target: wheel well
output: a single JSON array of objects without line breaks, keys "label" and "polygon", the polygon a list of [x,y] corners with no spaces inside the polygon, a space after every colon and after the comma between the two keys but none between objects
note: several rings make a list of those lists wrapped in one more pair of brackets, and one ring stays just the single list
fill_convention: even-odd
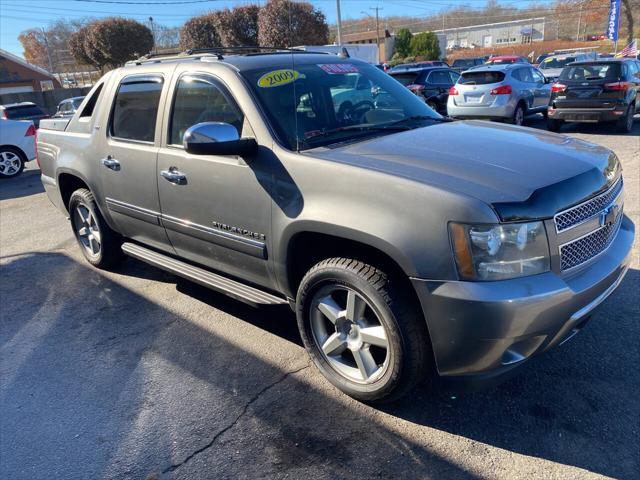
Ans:
[{"label": "wheel well", "polygon": [[27,157],[23,150],[19,147],[14,145],[6,144],[8,145],[0,145],[0,150],[4,149],[8,149],[15,150],[21,157],[23,161],[24,162],[28,161]]},{"label": "wheel well", "polygon": [[58,178],[58,185],[64,205],[67,211],[69,210],[69,201],[71,196],[73,192],[79,189],[83,188],[90,189],[87,185],[83,180],[76,176],[71,174],[66,173],[62,173]]},{"label": "wheel well", "polygon": [[[313,232],[303,232],[298,234],[291,240],[288,251],[287,262],[289,286],[294,296],[303,277],[312,266],[324,259],[338,256],[357,259],[374,265],[391,275],[398,277],[410,284],[408,277],[398,263],[388,255],[375,247],[359,242],[335,236]],[[415,293],[412,286],[410,290]]]}]

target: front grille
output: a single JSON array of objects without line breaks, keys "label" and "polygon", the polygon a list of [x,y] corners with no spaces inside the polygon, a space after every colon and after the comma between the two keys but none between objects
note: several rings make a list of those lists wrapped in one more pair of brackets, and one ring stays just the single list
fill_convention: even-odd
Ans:
[{"label": "front grille", "polygon": [[561,269],[565,271],[578,266],[601,253],[609,247],[616,235],[620,226],[623,215],[620,214],[615,223],[605,226],[585,236],[560,247],[560,253]]},{"label": "front grille", "polygon": [[555,215],[554,219],[556,227],[556,231],[560,233],[603,211],[618,195],[622,191],[623,183],[621,176],[616,183],[606,191],[599,195],[590,199],[583,203],[559,213]]}]

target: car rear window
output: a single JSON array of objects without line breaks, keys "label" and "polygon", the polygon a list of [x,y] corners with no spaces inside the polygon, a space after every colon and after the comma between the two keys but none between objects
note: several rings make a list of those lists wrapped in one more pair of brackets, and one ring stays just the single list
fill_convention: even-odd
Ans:
[{"label": "car rear window", "polygon": [[462,74],[458,81],[458,84],[465,85],[482,85],[487,84],[498,83],[504,80],[505,76],[504,72],[492,71],[472,71],[470,72],[466,72]]},{"label": "car rear window", "polygon": [[565,81],[576,81],[580,82],[585,81],[596,81],[605,79],[616,80],[620,75],[620,64],[616,63],[595,63],[593,64],[582,64],[566,67],[563,70],[559,78]]},{"label": "car rear window", "polygon": [[475,65],[475,63],[473,59],[458,59],[453,62],[453,67],[460,67],[462,68],[471,67]]},{"label": "car rear window", "polygon": [[406,86],[415,83],[416,80],[418,75],[417,73],[394,73],[390,75],[402,84]]},{"label": "car rear window", "polygon": [[5,109],[7,119],[17,119],[25,117],[44,115],[44,111],[37,106],[16,106]]}]

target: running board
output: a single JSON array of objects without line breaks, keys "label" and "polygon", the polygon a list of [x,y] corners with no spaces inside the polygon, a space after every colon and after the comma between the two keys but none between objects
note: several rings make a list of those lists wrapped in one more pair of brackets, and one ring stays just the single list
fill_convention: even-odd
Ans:
[{"label": "running board", "polygon": [[287,300],[258,289],[189,264],[133,243],[127,242],[122,245],[123,252],[132,257],[191,281],[253,306],[288,304]]}]

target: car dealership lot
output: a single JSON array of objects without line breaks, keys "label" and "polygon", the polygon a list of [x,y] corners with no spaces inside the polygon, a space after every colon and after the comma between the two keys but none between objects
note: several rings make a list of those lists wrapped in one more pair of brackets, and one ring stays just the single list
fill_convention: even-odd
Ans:
[{"label": "car dealership lot", "polygon": [[[640,264],[637,238],[631,268],[624,282],[577,338],[525,365],[519,376],[489,391],[462,395],[430,394],[424,387],[400,403],[377,409],[355,402],[331,387],[311,366],[299,338],[293,314],[287,309],[253,309],[130,259],[112,273],[93,269],[84,261],[67,222],[47,200],[33,164],[22,176],[0,184],[0,309],[0,477],[5,478],[345,478],[594,478],[601,475],[619,478],[636,478],[640,469],[640,426],[639,318]],[[637,226],[640,221],[640,121],[631,135],[618,135],[612,128],[595,125],[565,127],[562,132],[612,148],[625,166],[625,209]],[[530,118],[526,124],[543,129],[544,121]]]}]

